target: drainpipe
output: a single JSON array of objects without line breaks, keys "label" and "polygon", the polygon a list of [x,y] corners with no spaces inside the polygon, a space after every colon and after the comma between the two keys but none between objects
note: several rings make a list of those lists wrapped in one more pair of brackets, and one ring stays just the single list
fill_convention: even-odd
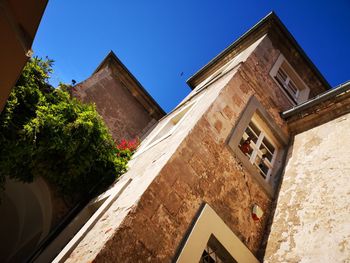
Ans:
[{"label": "drainpipe", "polygon": [[294,107],[293,108],[281,113],[281,117],[285,119],[290,117],[304,110],[308,109],[329,99],[345,92],[348,92],[350,89],[350,81],[348,81],[331,90],[323,93],[301,104]]}]

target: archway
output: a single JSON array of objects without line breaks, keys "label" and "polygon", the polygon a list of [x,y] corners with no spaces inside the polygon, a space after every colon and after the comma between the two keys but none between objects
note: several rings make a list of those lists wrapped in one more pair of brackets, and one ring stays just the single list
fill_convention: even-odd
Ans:
[{"label": "archway", "polygon": [[6,189],[1,198],[0,211],[0,233],[2,233],[2,237],[0,241],[0,262],[23,262],[30,254],[44,237],[49,233],[51,225],[52,213],[51,197],[49,188],[43,179],[39,178],[32,183],[28,184],[17,182],[9,179],[6,184]]}]

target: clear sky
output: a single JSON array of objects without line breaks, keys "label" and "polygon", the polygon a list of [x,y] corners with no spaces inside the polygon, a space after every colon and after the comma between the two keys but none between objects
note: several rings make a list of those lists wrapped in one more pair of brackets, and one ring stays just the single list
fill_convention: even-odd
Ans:
[{"label": "clear sky", "polygon": [[277,14],[310,58],[333,87],[350,79],[350,0],[289,0],[240,0],[178,0],[174,1],[154,0],[102,0],[98,1],[50,0],[48,4],[33,45],[34,54],[43,57],[48,56],[55,60],[54,73],[51,82],[55,85],[59,82],[83,81],[90,75],[108,53],[112,49],[120,59],[161,106],[168,112],[181,101],[190,90],[185,81],[215,56],[272,10]]}]

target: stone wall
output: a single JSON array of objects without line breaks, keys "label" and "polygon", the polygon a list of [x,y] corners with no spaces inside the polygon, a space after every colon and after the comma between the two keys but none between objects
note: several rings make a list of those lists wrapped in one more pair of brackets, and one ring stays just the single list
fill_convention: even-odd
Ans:
[{"label": "stone wall", "polygon": [[[283,93],[270,76],[269,73],[280,53],[266,36],[257,41],[256,46],[246,54],[246,60],[237,62],[236,67],[196,95],[196,89],[186,99],[191,100],[193,96],[200,98],[186,118],[173,133],[149,148],[140,148],[130,166],[129,172],[122,177],[120,183],[128,179],[133,179],[128,186],[113,203],[91,230],[81,240],[67,259],[68,262],[92,261],[97,262],[118,262],[118,258],[125,262],[169,262],[174,256],[202,202],[207,202],[248,248],[258,257],[272,209],[273,197],[266,193],[254,176],[250,174],[228,145],[228,141],[251,97],[255,96],[287,138],[289,133],[286,122],[280,117],[280,112],[290,108],[290,103]],[[257,204],[265,211],[261,221],[257,222],[252,219],[251,211],[253,204]],[[148,136],[150,138],[160,130],[164,123],[174,116],[175,111],[161,121]]]},{"label": "stone wall", "polygon": [[[172,257],[180,239],[187,226],[183,226],[175,240],[171,243],[171,247],[163,248],[169,245],[169,239],[163,239],[164,235],[171,239],[166,230],[172,228],[172,221],[167,222],[166,214],[163,218],[163,226],[158,225],[158,216],[152,217],[159,208],[159,202],[168,202],[159,188],[155,193],[152,184],[157,185],[162,176],[171,176],[171,171],[167,172],[167,164],[174,154],[178,157],[178,147],[191,132],[193,128],[217,97],[219,92],[223,88],[236,72],[234,72],[219,80],[206,90],[205,98],[197,103],[190,115],[186,118],[186,122],[179,123],[178,129],[170,136],[162,140],[146,151],[141,153],[137,152],[134,158],[129,163],[129,170],[114,187],[118,187],[126,181],[131,180],[129,185],[111,205],[89,232],[83,233],[84,237],[74,246],[72,251],[69,255],[63,254],[58,256],[68,262],[85,262],[94,261],[116,262],[116,259],[123,259],[123,262],[137,262],[149,260],[156,262]],[[162,126],[172,115],[172,113],[160,122],[158,126]],[[156,127],[149,136],[157,132],[160,127]],[[171,186],[172,180],[166,180]],[[185,220],[192,220],[191,215]],[[139,150],[143,150],[143,144]],[[171,194],[174,198],[178,196]]]},{"label": "stone wall", "polygon": [[136,137],[141,137],[157,122],[142,105],[138,101],[135,97],[119,79],[118,75],[115,74],[110,66],[106,66],[95,73],[88,79],[72,88],[72,94],[81,101],[95,104],[98,112],[101,115],[115,140],[120,140],[124,138],[128,139],[132,139]]},{"label": "stone wall", "polygon": [[[240,112],[253,92],[237,78],[237,80],[231,80],[226,92],[221,93],[219,97],[196,125],[142,196],[138,204],[127,217],[112,239],[106,245],[106,249],[100,252],[96,258],[96,262],[110,261],[114,258],[123,258],[125,262],[135,262],[148,259],[153,262],[169,262],[173,257],[180,243],[202,202],[208,203],[249,249],[256,254],[259,249],[270,210],[271,201],[269,197],[255,180],[246,171],[232,153],[226,142],[232,130],[233,125],[238,118]],[[251,209],[254,204],[259,204],[263,209],[266,215],[262,221],[257,223],[251,218]]]},{"label": "stone wall", "polygon": [[265,256],[265,262],[348,262],[350,258],[350,225],[349,220],[350,206],[348,201],[350,197],[349,173],[350,174],[349,158],[350,141],[348,137],[350,126],[350,113],[322,125],[306,131],[295,136],[293,145],[290,150],[289,158],[282,184]]},{"label": "stone wall", "polygon": [[[92,249],[92,257],[86,257],[85,246],[89,244],[87,240],[82,242],[69,258],[69,262],[93,259],[97,262],[114,261],[121,258],[125,262],[137,262],[149,260],[153,262],[167,262],[172,259],[202,202],[207,202],[251,251],[257,256],[264,235],[264,231],[270,214],[272,199],[242,165],[227,144],[231,134],[250,98],[254,95],[258,98],[278,125],[286,132],[286,126],[278,114],[282,109],[273,102],[280,94],[265,91],[275,88],[265,86],[275,82],[262,76],[257,77],[259,70],[265,75],[279,54],[273,48],[266,37],[261,43],[262,47],[254,51],[244,64],[234,71],[215,82],[205,91],[186,121],[175,133],[136,158],[127,176],[141,177],[143,173],[148,177],[149,185],[140,196],[137,202],[128,206],[124,202],[124,207],[128,207],[127,216],[116,226],[107,227],[114,213],[110,212],[104,223],[99,224],[99,233],[106,232],[109,238],[100,250]],[[151,169],[147,170],[148,164],[141,160],[158,152],[161,145],[174,150],[157,174],[152,174]],[[253,204],[260,205],[266,214],[260,222],[255,222],[250,215]],[[134,188],[134,194],[138,193],[141,186],[141,182],[137,185],[131,186],[122,194],[125,195]],[[137,176],[137,163],[142,163],[144,171]],[[122,211],[113,205],[115,216],[119,216]],[[273,51],[275,55],[271,58],[263,55]],[[154,166],[160,165],[161,160],[153,159]],[[279,98],[279,103],[283,106],[287,99]],[[93,243],[93,233],[89,233],[89,237]],[[175,139],[183,132],[182,139]]]}]

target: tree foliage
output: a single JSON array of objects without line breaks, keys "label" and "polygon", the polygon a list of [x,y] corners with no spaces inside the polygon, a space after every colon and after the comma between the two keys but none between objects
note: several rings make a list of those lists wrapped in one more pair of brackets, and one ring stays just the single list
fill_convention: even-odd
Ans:
[{"label": "tree foliage", "polygon": [[45,178],[48,182],[56,186],[62,194],[74,197],[85,195],[96,186],[103,186],[111,183],[126,170],[126,165],[130,155],[127,149],[122,152],[115,145],[104,123],[93,105],[84,104],[71,97],[67,91],[69,87],[61,84],[59,88],[55,89],[47,82],[51,71],[52,61],[48,59],[33,58],[28,62],[11,94],[5,107],[0,116],[0,186],[4,187],[6,178],[11,178],[23,182],[31,182],[38,176]]}]

